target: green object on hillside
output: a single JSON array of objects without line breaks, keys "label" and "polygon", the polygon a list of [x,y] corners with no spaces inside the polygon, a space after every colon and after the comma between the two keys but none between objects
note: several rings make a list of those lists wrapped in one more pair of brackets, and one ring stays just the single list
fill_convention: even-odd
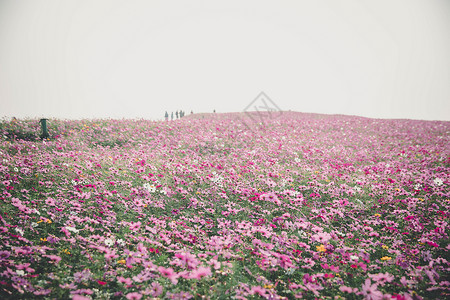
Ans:
[{"label": "green object on hillside", "polygon": [[41,132],[42,130],[41,137],[42,139],[50,137],[49,136],[49,135],[47,127],[47,120],[49,119],[40,119],[40,121],[39,121],[41,125]]}]

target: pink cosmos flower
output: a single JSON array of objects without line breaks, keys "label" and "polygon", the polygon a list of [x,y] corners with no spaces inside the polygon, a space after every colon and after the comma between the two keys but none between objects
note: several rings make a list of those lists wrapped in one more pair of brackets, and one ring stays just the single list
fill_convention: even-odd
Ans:
[{"label": "pink cosmos flower", "polygon": [[0,260],[6,259],[10,256],[10,252],[5,250],[1,251],[0,252]]},{"label": "pink cosmos flower", "polygon": [[431,241],[427,241],[427,244],[434,247],[438,247],[440,246],[436,243]]},{"label": "pink cosmos flower", "polygon": [[178,282],[178,276],[176,272],[171,268],[167,268],[167,269],[161,266],[159,267],[158,268],[159,273],[160,272],[162,276],[168,278],[172,283],[172,284],[176,285]]},{"label": "pink cosmos flower", "polygon": [[137,222],[132,222],[130,223],[130,227],[129,227],[131,231],[135,231],[139,229],[141,225],[141,222],[139,221]]},{"label": "pink cosmos flower", "polygon": [[190,269],[194,269],[200,262],[196,259],[196,256],[189,253],[176,253],[175,256],[176,258],[180,259],[182,266],[186,266]]},{"label": "pink cosmos flower", "polygon": [[400,280],[400,282],[403,286],[407,287],[408,285],[408,280],[404,277],[406,276],[402,276]]},{"label": "pink cosmos flower", "polygon": [[37,290],[33,292],[34,295],[41,296],[41,295],[45,296],[51,293],[51,289],[40,289],[42,290]]},{"label": "pink cosmos flower", "polygon": [[250,294],[254,295],[258,295],[262,297],[266,297],[268,296],[266,292],[266,289],[262,288],[264,287],[258,286],[253,286],[250,292]]},{"label": "pink cosmos flower", "polygon": [[131,292],[133,293],[128,293],[126,296],[127,299],[130,300],[140,300],[142,298],[142,294],[141,294],[137,292]]},{"label": "pink cosmos flower", "polygon": [[221,263],[214,259],[212,259],[207,263],[213,266],[213,268],[217,270],[220,269],[221,265]]},{"label": "pink cosmos flower", "polygon": [[117,256],[115,251],[116,250],[114,250],[110,252],[109,249],[108,250],[105,254],[105,256],[104,254],[106,260],[109,261],[112,259],[119,257],[118,254]]},{"label": "pink cosmos flower", "polygon": [[211,276],[211,269],[208,267],[200,267],[197,269],[192,271],[190,275],[191,280],[192,279],[196,279],[200,280],[202,277]]},{"label": "pink cosmos flower", "polygon": [[132,283],[132,279],[130,278],[126,278],[120,276],[116,278],[118,279],[117,280],[122,283],[127,285],[131,285]]},{"label": "pink cosmos flower", "polygon": [[72,300],[90,300],[90,298],[80,295],[76,295],[78,294],[74,295],[73,294]]},{"label": "pink cosmos flower", "polygon": [[61,227],[61,231],[65,233],[66,237],[70,237],[71,233],[64,227]]},{"label": "pink cosmos flower", "polygon": [[58,264],[61,260],[61,257],[56,255],[43,255],[46,257],[50,259],[52,263]]},{"label": "pink cosmos flower", "polygon": [[343,286],[340,286],[339,290],[343,292],[351,293],[355,293],[359,290],[357,288],[353,288],[342,285]]},{"label": "pink cosmos flower", "polygon": [[150,295],[153,297],[157,297],[162,294],[163,290],[162,286],[157,282],[155,280],[151,285],[151,290]]},{"label": "pink cosmos flower", "polygon": [[52,198],[47,198],[45,201],[46,204],[50,206],[55,206],[55,200]]},{"label": "pink cosmos flower", "polygon": [[382,299],[383,295],[383,293],[377,290],[377,284],[371,284],[371,281],[368,277],[365,281],[365,282],[362,287],[362,295],[364,295],[366,300],[377,300]]},{"label": "pink cosmos flower", "polygon": [[312,236],[315,240],[322,244],[327,242],[332,238],[330,234],[326,232],[320,232]]},{"label": "pink cosmos flower", "polygon": [[386,273],[371,274],[367,275],[378,284],[384,285],[386,282],[389,283],[393,281],[394,280],[394,276],[386,272]]}]

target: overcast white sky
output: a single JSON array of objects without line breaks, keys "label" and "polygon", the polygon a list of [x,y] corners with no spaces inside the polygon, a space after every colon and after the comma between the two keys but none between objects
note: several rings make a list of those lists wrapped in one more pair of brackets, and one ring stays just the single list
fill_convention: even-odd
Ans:
[{"label": "overcast white sky", "polygon": [[282,110],[336,114],[348,114],[382,118],[404,118],[438,120],[450,120],[450,0],[381,0],[241,1],[196,1],[34,0],[0,0],[0,117],[119,118],[162,118],[165,111],[210,112],[215,108],[218,112],[241,111],[263,90]]}]

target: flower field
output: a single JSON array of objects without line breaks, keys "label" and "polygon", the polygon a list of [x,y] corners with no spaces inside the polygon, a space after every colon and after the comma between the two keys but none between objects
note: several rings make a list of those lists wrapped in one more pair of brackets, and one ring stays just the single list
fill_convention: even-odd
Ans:
[{"label": "flower field", "polygon": [[193,115],[174,121],[118,120],[48,120],[51,138],[41,141],[38,120],[15,120],[0,122],[0,299],[296,299],[446,299],[450,293],[449,259],[450,173],[450,122],[407,120],[389,120],[285,112],[278,118],[260,114],[261,120],[238,114]]}]

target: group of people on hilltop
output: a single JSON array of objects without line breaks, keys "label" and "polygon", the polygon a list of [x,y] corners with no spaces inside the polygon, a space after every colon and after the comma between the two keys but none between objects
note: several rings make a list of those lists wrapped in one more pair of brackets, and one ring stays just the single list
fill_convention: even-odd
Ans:
[{"label": "group of people on hilltop", "polygon": [[[178,109],[175,113],[175,114],[176,119],[181,118],[185,116],[185,112],[181,110],[179,112]],[[167,111],[166,110],[164,117],[165,115],[165,120],[168,121],[169,119],[169,115]],[[175,119],[174,118],[174,114],[172,111],[171,113],[171,120]],[[192,116],[193,112],[192,109],[190,113]],[[216,111],[214,108],[213,112],[216,113]]]},{"label": "group of people on hilltop", "polygon": [[[185,112],[181,110],[179,112],[178,109],[175,113],[175,115],[176,119],[181,118],[185,116]],[[169,115],[167,111],[165,113],[165,120],[168,121],[169,119]],[[175,119],[174,118],[174,112],[171,112],[171,120]],[[191,114],[193,114],[193,111],[191,111]]]}]

